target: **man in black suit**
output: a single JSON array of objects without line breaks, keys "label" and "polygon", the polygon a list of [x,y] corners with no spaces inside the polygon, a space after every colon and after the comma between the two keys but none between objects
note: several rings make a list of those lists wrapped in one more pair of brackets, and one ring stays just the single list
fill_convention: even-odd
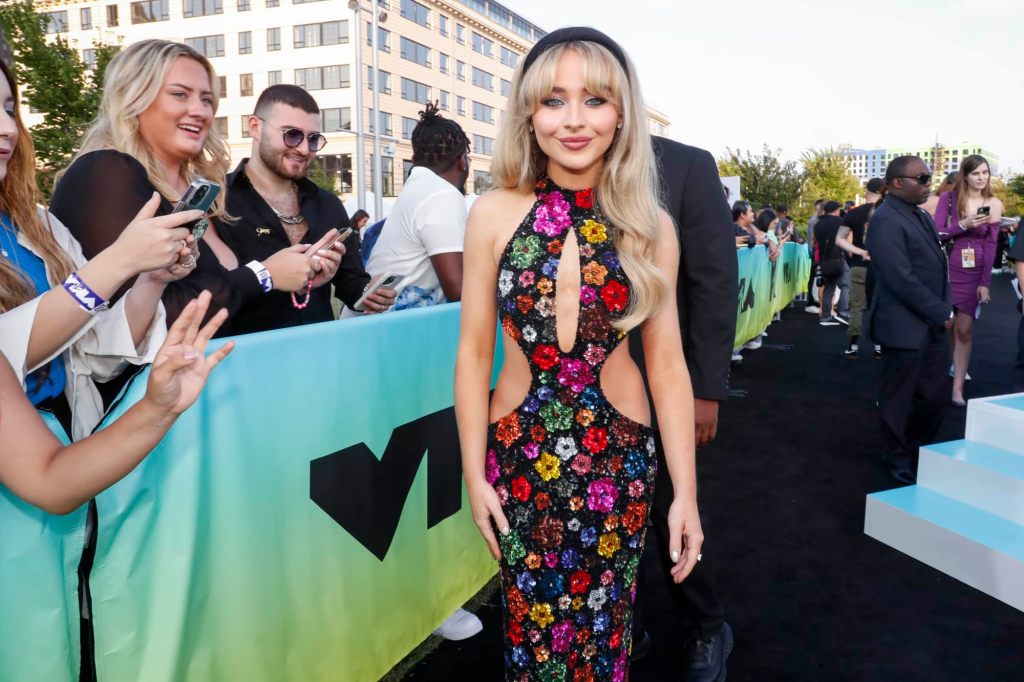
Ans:
[{"label": "man in black suit", "polygon": [[947,330],[954,324],[946,256],[939,244],[930,214],[919,207],[930,195],[931,173],[923,160],[912,155],[895,158],[888,166],[885,177],[889,195],[874,213],[869,223],[870,248],[877,281],[869,315],[870,335],[882,348],[882,374],[878,397],[878,407],[887,462],[893,479],[910,485],[916,481],[918,448],[933,439],[941,423],[951,390],[947,370]]},{"label": "man in black suit", "polygon": [[[677,224],[682,249],[678,281],[678,300],[682,336],[695,399],[695,436],[698,449],[712,441],[717,433],[719,402],[728,397],[728,379],[736,326],[738,289],[737,257],[729,207],[725,201],[715,159],[707,151],[653,136],[654,151],[658,161],[665,207]],[[652,520],[661,550],[662,573],[681,622],[692,632],[685,679],[692,682],[722,679],[733,639],[715,590],[711,562],[714,540],[703,544],[702,558],[681,585],[671,581],[667,516],[672,499],[672,488],[661,449]],[[641,626],[636,628],[638,640],[643,635]]]}]

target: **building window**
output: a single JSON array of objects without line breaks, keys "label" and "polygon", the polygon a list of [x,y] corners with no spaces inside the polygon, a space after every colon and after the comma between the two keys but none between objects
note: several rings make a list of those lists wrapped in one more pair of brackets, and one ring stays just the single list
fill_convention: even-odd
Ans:
[{"label": "building window", "polygon": [[489,91],[493,91],[493,75],[476,67],[473,67],[472,72],[472,81],[474,85]]},{"label": "building window", "polygon": [[183,0],[183,16],[186,18],[223,14],[223,0]]},{"label": "building window", "polygon": [[106,5],[106,11],[107,27],[117,27],[119,24],[118,5],[114,4]]},{"label": "building window", "polygon": [[251,5],[250,0],[237,0],[237,11],[240,12],[251,11]]},{"label": "building window", "polygon": [[500,59],[501,63],[512,68],[516,67],[518,63],[519,55],[515,52],[501,45],[500,50]]},{"label": "building window", "polygon": [[138,2],[131,2],[131,7],[132,24],[138,24],[169,20],[169,0],[143,0]]},{"label": "building window", "polygon": [[505,79],[501,79],[500,84],[500,89],[501,95],[507,97],[510,95],[511,87],[511,82]]},{"label": "building window", "polygon": [[45,13],[42,15],[47,18],[46,29],[46,33],[50,34],[55,33],[67,32],[69,28],[68,25],[68,12],[66,11],[60,11]]},{"label": "building window", "polygon": [[327,66],[295,69],[295,84],[307,90],[313,90],[347,88],[350,84],[348,64]]},{"label": "building window", "polygon": [[465,45],[465,26],[460,24],[456,23],[456,30],[455,32],[456,42],[461,45]]},{"label": "building window", "polygon": [[479,121],[487,123],[494,123],[494,108],[488,105],[475,101],[473,103],[473,119]]},{"label": "building window", "polygon": [[267,28],[267,51],[277,51],[281,49],[280,28]]},{"label": "building window", "polygon": [[403,77],[401,80],[401,94],[402,98],[419,104],[423,104],[430,101],[430,86]]},{"label": "building window", "polygon": [[[391,49],[390,34],[388,30],[378,27],[378,41],[380,44],[379,50],[390,53]],[[366,27],[367,45],[371,47],[373,46],[372,25],[368,21]]]},{"label": "building window", "polygon": [[80,21],[82,30],[91,30],[93,26],[92,23],[92,9],[88,7],[80,9]]},{"label": "building window", "polygon": [[292,4],[305,4],[309,3],[323,1],[321,0],[292,0]]},{"label": "building window", "polygon": [[440,109],[443,111],[449,111],[449,91],[440,90],[439,93]]},{"label": "building window", "polygon": [[444,15],[439,15],[439,32],[442,37],[448,37],[449,33],[449,19]]},{"label": "building window", "polygon": [[351,108],[347,107],[340,108],[321,109],[321,130],[324,132],[331,132],[341,130],[351,130]]},{"label": "building window", "polygon": [[227,76],[218,76],[218,97],[223,98],[227,96]]},{"label": "building window", "polygon": [[456,75],[459,81],[465,81],[466,75],[465,77],[466,65],[463,61],[457,60],[456,63]]},{"label": "building window", "polygon": [[242,138],[250,138],[249,123],[250,115],[246,114],[240,116],[241,122]]},{"label": "building window", "polygon": [[403,160],[403,183],[407,180],[414,166],[411,160]]},{"label": "building window", "polygon": [[450,59],[449,55],[443,53],[439,53],[439,66],[441,74],[449,74],[450,70]]},{"label": "building window", "polygon": [[240,86],[240,96],[253,96],[253,76],[250,72],[246,74],[240,74],[239,78]]},{"label": "building window", "polygon": [[465,98],[461,96],[457,96],[457,115],[465,116],[466,112],[465,103],[466,102]]},{"label": "building window", "polygon": [[430,49],[426,46],[411,40],[403,36],[400,40],[400,56],[404,59],[414,62],[423,66],[430,67]]},{"label": "building window", "polygon": [[[379,117],[381,125],[381,134],[389,136],[392,135],[392,116],[389,112],[379,112]],[[369,132],[374,132],[374,122],[373,109],[369,109],[367,119],[369,122]]]},{"label": "building window", "polygon": [[[381,70],[379,76],[376,80],[382,94],[391,94],[391,73],[386,71]],[[374,83],[373,70],[372,66],[367,66],[367,89],[374,90]]]},{"label": "building window", "polygon": [[419,122],[415,119],[406,117],[402,117],[402,139],[410,140],[413,132]]},{"label": "building window", "polygon": [[251,54],[252,50],[252,36],[251,31],[245,31],[238,34],[238,47],[240,55]]},{"label": "building window", "polygon": [[317,164],[322,170],[324,174],[334,180],[335,191],[339,191],[342,193],[348,193],[352,192],[352,154],[336,154],[334,155],[319,155],[313,159],[313,163]]},{"label": "building window", "polygon": [[[381,162],[382,196],[389,197],[395,196],[394,188],[393,165],[393,157],[383,156]],[[372,186],[373,182],[371,173],[371,191],[376,189]],[[372,155],[371,156],[371,169],[372,167]]]},{"label": "building window", "polygon": [[474,170],[474,193],[478,195],[483,193],[491,188],[493,184],[491,174],[490,172],[479,170]]},{"label": "building window", "polygon": [[473,152],[490,156],[493,155],[493,144],[494,140],[491,138],[475,134],[473,135]]},{"label": "building window", "polygon": [[429,10],[426,6],[412,0],[401,0],[400,11],[400,15],[425,27],[429,28]]},{"label": "building window", "polygon": [[268,86],[276,85],[282,83],[282,71],[278,70],[273,70],[268,72]]},{"label": "building window", "polygon": [[82,58],[83,62],[88,69],[95,69],[96,63],[96,50],[92,48],[88,48],[82,50]]},{"label": "building window", "polygon": [[201,54],[209,58],[224,56],[224,34],[219,35],[203,36],[188,38],[184,39],[186,44]]},{"label": "building window", "polygon": [[308,24],[295,26],[293,35],[295,49],[328,45],[347,44],[349,40],[348,33],[348,21],[332,21],[322,23]]},{"label": "building window", "polygon": [[229,135],[228,122],[227,117],[215,117],[213,124],[213,129],[218,132],[222,139],[227,139]]},{"label": "building window", "polygon": [[275,8],[279,6],[279,0],[266,0],[266,7],[269,8]]},{"label": "building window", "polygon": [[474,32],[472,34],[472,49],[475,51],[488,57],[493,57],[493,41],[485,37],[478,33]]}]

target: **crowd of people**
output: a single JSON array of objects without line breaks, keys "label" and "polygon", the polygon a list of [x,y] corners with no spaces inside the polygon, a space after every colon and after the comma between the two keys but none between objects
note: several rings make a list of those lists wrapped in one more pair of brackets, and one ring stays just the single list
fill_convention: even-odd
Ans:
[{"label": "crowd of people", "polygon": [[[712,156],[705,151],[650,136],[636,71],[621,46],[593,28],[556,30],[538,41],[517,69],[492,168],[497,188],[466,209],[470,143],[461,127],[428,102],[412,135],[413,168],[388,218],[371,225],[365,210],[348,216],[338,197],[314,184],[306,174],[325,143],[317,101],[303,88],[279,83],[262,91],[247,122],[252,154],[231,169],[226,145],[213,126],[219,96],[215,71],[205,56],[180,43],[148,39],[125,48],[108,65],[99,115],[57,181],[49,209],[40,208],[31,138],[20,119],[17,83],[6,65],[0,83],[0,309],[0,482],[31,503],[58,514],[72,511],[129,472],[198,396],[211,370],[232,350],[231,342],[206,355],[210,339],[336,320],[334,297],[344,318],[463,301],[455,390],[465,480],[474,518],[501,570],[507,679],[623,679],[650,639],[632,613],[649,517],[678,615],[689,629],[686,680],[722,680],[734,639],[715,590],[696,494],[695,451],[715,438],[719,402],[725,399],[736,324],[737,250],[761,245],[772,262],[786,243],[805,241],[784,205],[759,209],[741,200],[732,204],[733,244],[727,238],[729,210]],[[820,200],[805,239],[814,261],[808,309],[824,327],[846,325],[850,358],[869,333],[886,365],[879,407],[894,477],[912,481],[914,452],[937,418],[936,395],[961,406],[974,320],[988,296],[1002,214],[983,158],[969,156],[950,188],[933,204],[934,225],[917,206],[927,200],[930,174],[919,158],[903,156],[869,184],[861,207]],[[152,364],[145,398],[107,429],[90,436],[118,392],[140,367]],[[199,178],[220,189],[206,212],[175,207]],[[480,631],[480,619],[460,608],[437,632],[458,640]],[[945,253],[906,226],[916,221],[949,244],[950,284],[945,285]],[[492,398],[489,393],[497,328],[507,357]],[[64,449],[32,409],[57,422],[73,444]],[[942,277],[935,277],[938,261],[916,272],[927,250],[942,255]],[[953,367],[947,373],[946,338],[953,334]]]}]

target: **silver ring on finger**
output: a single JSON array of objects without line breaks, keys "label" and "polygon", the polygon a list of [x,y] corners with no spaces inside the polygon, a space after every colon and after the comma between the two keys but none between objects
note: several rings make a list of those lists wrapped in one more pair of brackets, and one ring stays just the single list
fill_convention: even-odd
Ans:
[{"label": "silver ring on finger", "polygon": [[197,261],[195,257],[190,254],[185,261],[178,261],[180,266],[186,269],[192,269],[196,267]]},{"label": "silver ring on finger", "polygon": [[186,240],[182,239],[178,241],[178,242],[180,246],[180,249],[184,249],[188,246]]}]

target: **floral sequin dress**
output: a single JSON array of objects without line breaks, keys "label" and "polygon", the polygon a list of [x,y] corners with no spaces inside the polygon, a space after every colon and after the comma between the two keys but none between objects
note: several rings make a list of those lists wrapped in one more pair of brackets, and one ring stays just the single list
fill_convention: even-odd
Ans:
[{"label": "floral sequin dress", "polygon": [[[629,285],[613,244],[614,229],[604,223],[595,210],[592,192],[563,190],[547,178],[537,183],[537,201],[504,250],[499,265],[498,310],[504,332],[517,342],[529,362],[532,376],[529,392],[520,406],[489,427],[486,477],[497,491],[511,530],[501,540],[506,680],[627,680],[633,603],[656,470],[653,430],[620,414],[607,400],[598,382],[603,363],[626,336],[611,325],[629,304]],[[575,230],[581,265],[579,324],[571,352],[560,351],[556,333],[555,292],[561,250],[569,230]]]}]

